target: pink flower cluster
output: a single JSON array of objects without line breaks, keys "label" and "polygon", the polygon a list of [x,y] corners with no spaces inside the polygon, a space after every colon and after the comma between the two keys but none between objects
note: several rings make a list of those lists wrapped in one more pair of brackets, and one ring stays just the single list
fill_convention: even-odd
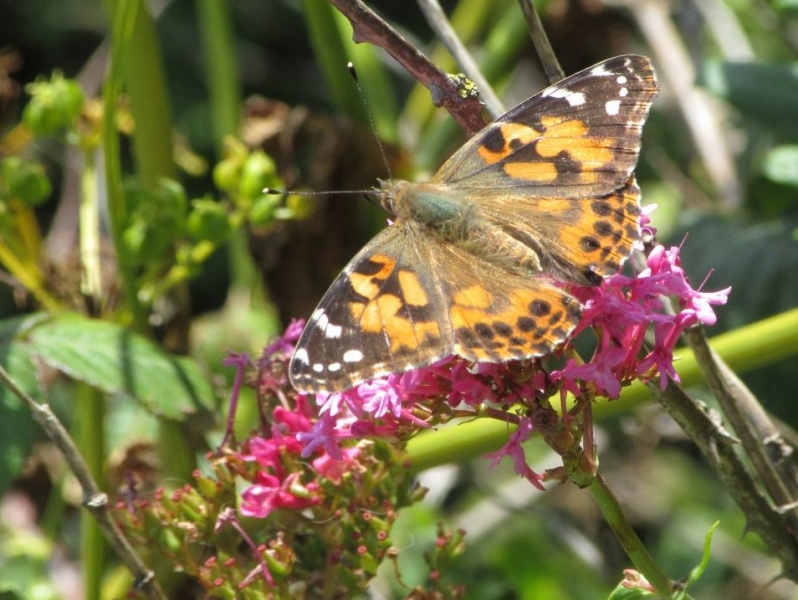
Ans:
[{"label": "pink flower cluster", "polygon": [[[711,306],[725,304],[731,288],[716,292],[704,292],[692,289],[680,264],[679,247],[656,246],[647,257],[647,267],[635,277],[616,275],[605,280],[601,286],[576,288],[572,292],[586,307],[575,335],[591,328],[598,339],[591,359],[585,362],[572,358],[560,369],[536,372],[533,377],[520,384],[507,376],[512,364],[481,363],[474,365],[453,357],[428,368],[393,375],[363,384],[342,393],[318,394],[315,399],[320,408],[320,417],[310,432],[299,434],[298,438],[306,444],[303,454],[308,455],[323,446],[332,456],[339,440],[368,435],[390,435],[401,420],[427,427],[412,411],[418,402],[434,397],[443,397],[452,406],[466,405],[474,407],[486,402],[508,406],[520,399],[533,397],[556,384],[563,395],[570,393],[578,397],[588,388],[598,395],[613,399],[619,396],[622,386],[636,378],[650,379],[658,375],[663,390],[669,380],[680,381],[672,362],[674,347],[685,330],[699,323],[711,325],[717,320]],[[667,298],[678,304],[676,314],[669,314],[666,308]],[[653,326],[653,344],[648,348],[646,334]]]},{"label": "pink flower cluster", "polygon": [[[299,510],[322,503],[323,498],[317,481],[303,482],[295,460],[302,456],[308,456],[314,452],[304,445],[301,437],[313,429],[313,412],[305,397],[300,395],[293,410],[279,405],[270,413],[271,425],[269,437],[253,436],[247,440],[244,451],[238,455],[244,462],[256,462],[259,467],[255,474],[254,482],[242,492],[240,510],[243,515],[264,518],[277,509]],[[339,480],[345,471],[347,462],[354,460],[359,452],[357,448],[342,449],[336,444],[325,445],[326,452],[311,462],[313,477],[322,477],[335,481]],[[264,359],[274,354],[290,355],[297,337],[301,331],[301,324],[293,323],[278,343],[266,349]],[[239,376],[248,365],[248,356],[238,355],[227,360],[228,364],[239,366]],[[233,392],[236,399],[240,390],[236,387]],[[320,419],[316,425],[326,422]],[[241,376],[235,379],[240,384]],[[329,426],[335,425],[328,421]]]},{"label": "pink flower cluster", "polygon": [[[616,399],[624,386],[636,379],[647,380],[658,377],[663,390],[669,381],[680,381],[673,363],[673,350],[684,330],[700,323],[710,325],[717,321],[712,306],[726,303],[731,288],[714,293],[692,289],[680,264],[679,247],[655,246],[648,256],[645,269],[632,278],[621,274],[608,278],[599,287],[582,287],[571,290],[584,306],[583,318],[573,336],[590,329],[595,335],[595,347],[589,360],[581,360],[574,351],[557,353],[547,361],[472,364],[454,356],[425,368],[377,379],[340,393],[315,395],[319,413],[315,421],[305,411],[290,424],[286,413],[274,414],[275,429],[272,439],[249,444],[252,457],[270,470],[257,485],[247,490],[243,507],[247,514],[262,515],[275,506],[299,502],[280,493],[297,484],[289,475],[282,476],[274,466],[278,447],[300,453],[303,459],[318,453],[338,461],[346,457],[341,441],[371,437],[401,437],[404,431],[433,426],[442,406],[454,411],[471,410],[472,414],[486,405],[505,409],[521,402],[528,408],[532,399],[544,399],[560,392],[565,415],[567,393],[579,398],[586,393]],[[527,466],[522,444],[535,430],[535,419],[515,416],[517,428],[504,448],[488,456],[494,464],[505,456],[512,458],[516,472],[541,489],[542,478]],[[303,326],[294,320],[281,340],[266,350],[266,360],[287,360]],[[302,502],[313,502],[313,490],[309,489]],[[305,396],[299,394],[300,406],[305,406]],[[498,410],[497,416],[508,416],[509,412]]]}]

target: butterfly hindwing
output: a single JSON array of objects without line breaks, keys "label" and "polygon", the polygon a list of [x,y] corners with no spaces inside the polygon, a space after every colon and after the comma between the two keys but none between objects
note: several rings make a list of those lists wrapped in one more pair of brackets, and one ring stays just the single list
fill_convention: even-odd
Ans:
[{"label": "butterfly hindwing", "polygon": [[502,361],[540,356],[562,341],[575,326],[581,313],[581,305],[566,292],[544,279],[501,270],[477,256],[470,256],[411,225],[394,224],[379,234],[350,262],[325,295],[309,321],[292,358],[290,372],[292,384],[302,391],[340,391],[367,379],[428,365],[454,354],[473,361]]},{"label": "butterfly hindwing", "polygon": [[506,197],[501,194],[482,193],[474,204],[478,219],[492,224],[535,249],[541,260],[541,270],[560,281],[583,285],[596,285],[601,279],[616,273],[640,238],[640,191],[633,177],[616,191],[598,198],[528,197]]}]

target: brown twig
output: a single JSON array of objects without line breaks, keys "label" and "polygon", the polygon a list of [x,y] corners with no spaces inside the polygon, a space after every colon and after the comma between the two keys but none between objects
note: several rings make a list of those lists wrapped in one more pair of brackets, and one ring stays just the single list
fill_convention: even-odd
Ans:
[{"label": "brown twig", "polygon": [[738,442],[721,428],[701,406],[690,398],[678,385],[670,382],[664,392],[660,389],[657,381],[648,384],[649,388],[669,415],[675,420],[700,450],[711,467],[746,517],[748,528],[758,534],[782,563],[784,576],[798,582],[798,542],[792,532],[791,518],[777,511],[760,491],[758,483],[752,476],[735,450]]},{"label": "brown twig", "polygon": [[357,43],[368,42],[385,50],[420,83],[430,90],[434,106],[444,107],[468,135],[472,135],[483,128],[485,124],[482,114],[482,106],[478,98],[470,94],[464,94],[459,80],[445,73],[433,63],[386,22],[359,0],[329,0],[351,22],[353,29],[353,40]]},{"label": "brown twig", "polygon": [[31,409],[34,418],[61,451],[83,490],[83,505],[93,516],[103,531],[110,545],[133,575],[136,588],[142,590],[148,597],[163,600],[167,599],[152,571],[148,569],[107,512],[108,497],[98,487],[79,451],[66,430],[47,404],[38,403],[18,386],[4,368],[0,365],[0,381]]},{"label": "brown twig", "polygon": [[[756,398],[724,361],[708,344],[703,329],[695,328],[687,333],[685,337],[694,354],[705,379],[729,423],[733,428],[763,485],[776,507],[783,508],[794,506],[796,501],[796,474],[794,462],[787,459],[793,450],[784,441],[779,431]],[[798,522],[795,518],[795,511],[787,509],[792,521],[792,529],[798,532]]]},{"label": "brown twig", "polygon": [[444,45],[452,55],[459,67],[476,85],[490,115],[495,119],[505,112],[503,104],[477,65],[473,58],[459,38],[449,22],[443,10],[437,0],[417,0],[422,11],[433,30]]}]

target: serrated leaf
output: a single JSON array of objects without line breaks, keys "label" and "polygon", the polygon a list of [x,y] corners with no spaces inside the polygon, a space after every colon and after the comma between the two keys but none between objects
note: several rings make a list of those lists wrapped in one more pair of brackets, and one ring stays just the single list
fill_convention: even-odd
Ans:
[{"label": "serrated leaf", "polygon": [[75,379],[86,383],[107,393],[138,401],[145,409],[158,416],[179,420],[200,410],[213,408],[215,402],[212,386],[200,367],[194,360],[169,354],[147,338],[112,323],[89,319],[73,313],[55,316],[35,326],[27,337],[31,353],[51,367]]}]

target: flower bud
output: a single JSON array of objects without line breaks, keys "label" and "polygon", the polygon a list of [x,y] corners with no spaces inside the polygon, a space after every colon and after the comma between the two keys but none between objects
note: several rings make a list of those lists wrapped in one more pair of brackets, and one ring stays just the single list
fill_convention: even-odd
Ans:
[{"label": "flower bud", "polygon": [[239,183],[239,190],[242,196],[249,199],[254,199],[258,197],[263,193],[263,189],[274,184],[276,176],[276,169],[274,161],[264,153],[258,150],[252,153],[245,163],[241,175],[241,179]]},{"label": "flower bud", "polygon": [[225,242],[229,237],[231,230],[230,220],[224,207],[215,201],[207,199],[193,200],[193,208],[187,218],[187,232],[194,239],[200,241],[208,241],[217,246]]},{"label": "flower bud", "polygon": [[39,79],[35,82],[26,86],[26,91],[31,95],[31,99],[23,112],[23,121],[36,136],[47,136],[59,133],[64,129],[71,128],[81,112],[84,102],[84,93],[80,85],[73,80],[65,79],[60,71],[54,71],[51,79],[47,81]]}]

